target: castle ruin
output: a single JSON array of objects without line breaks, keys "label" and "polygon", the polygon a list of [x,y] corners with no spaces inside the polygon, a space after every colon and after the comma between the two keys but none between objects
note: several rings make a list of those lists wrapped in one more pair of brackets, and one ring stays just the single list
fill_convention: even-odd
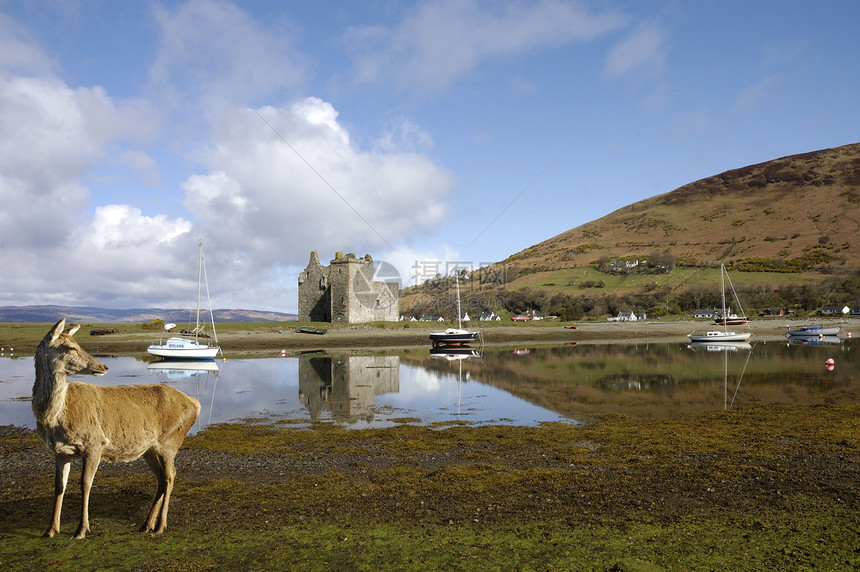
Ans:
[{"label": "castle ruin", "polygon": [[399,295],[398,284],[374,281],[373,261],[369,254],[362,258],[358,258],[353,254],[336,253],[335,259],[331,261],[329,266],[321,266],[317,251],[311,251],[308,265],[298,278],[298,321],[343,323],[358,323],[376,321],[398,321],[398,311]]}]

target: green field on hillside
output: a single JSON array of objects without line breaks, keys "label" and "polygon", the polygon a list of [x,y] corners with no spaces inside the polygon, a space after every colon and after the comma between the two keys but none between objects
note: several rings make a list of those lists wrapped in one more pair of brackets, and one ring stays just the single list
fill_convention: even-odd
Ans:
[{"label": "green field on hillside", "polygon": [[[667,284],[672,290],[699,285],[711,285],[718,286],[720,282],[720,268],[677,268],[668,274],[606,274],[589,267],[578,267],[552,271],[540,272],[520,277],[507,284],[507,289],[512,290],[528,289],[556,292],[569,292],[574,291],[602,293],[618,293],[639,291],[647,287],[661,287]],[[798,283],[803,284],[820,281],[820,275],[810,274],[787,274],[767,272],[735,272],[730,274],[731,281],[736,287],[749,285]],[[603,283],[602,287],[594,287],[599,282]]]}]

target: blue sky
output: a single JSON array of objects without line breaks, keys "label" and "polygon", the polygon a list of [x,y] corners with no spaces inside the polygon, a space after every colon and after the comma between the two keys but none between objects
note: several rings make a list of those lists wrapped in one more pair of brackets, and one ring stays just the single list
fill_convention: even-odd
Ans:
[{"label": "blue sky", "polygon": [[152,2],[0,0],[0,305],[63,304],[121,308],[190,306],[195,298],[197,240],[203,239],[213,306],[295,312],[298,276],[313,249],[326,261],[342,250],[393,264],[408,285],[437,267],[486,265],[629,204],[723,171],[788,155],[860,142],[859,4],[855,2],[729,1],[442,1],[286,2],[203,0]]}]

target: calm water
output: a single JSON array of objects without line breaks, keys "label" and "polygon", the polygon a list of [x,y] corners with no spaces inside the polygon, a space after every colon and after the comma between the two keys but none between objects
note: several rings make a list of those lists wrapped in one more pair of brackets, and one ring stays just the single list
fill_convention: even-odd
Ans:
[{"label": "calm water", "polygon": [[[334,356],[319,352],[301,357],[242,359],[214,362],[203,369],[168,362],[148,364],[133,358],[105,358],[110,372],[101,378],[77,378],[107,385],[147,383],[167,383],[199,399],[203,409],[196,429],[237,419],[262,418],[291,421],[299,425],[315,421],[330,422],[356,428],[393,426],[401,423],[440,424],[461,421],[477,424],[534,425],[548,421],[577,422],[594,413],[617,413],[635,416],[669,417],[696,411],[738,408],[751,405],[856,403],[860,395],[859,356],[854,339],[836,343],[803,345],[769,342],[746,347],[691,347],[687,344],[608,344],[489,350],[478,356],[431,356],[428,349],[385,356]],[[29,403],[34,375],[32,356],[16,357],[0,356],[0,425],[35,426]],[[828,369],[825,360],[833,358],[835,365]]]}]

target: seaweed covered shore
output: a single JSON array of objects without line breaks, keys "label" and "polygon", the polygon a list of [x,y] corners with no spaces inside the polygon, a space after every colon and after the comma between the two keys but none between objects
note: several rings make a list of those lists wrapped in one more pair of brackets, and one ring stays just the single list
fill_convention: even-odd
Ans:
[{"label": "seaweed covered shore", "polygon": [[554,424],[536,427],[415,426],[407,419],[393,429],[346,430],[326,423],[303,428],[254,420],[212,427],[187,439],[177,459],[178,476],[167,533],[156,538],[137,533],[154,489],[154,479],[143,462],[101,465],[91,501],[92,532],[83,543],[70,540],[81,498],[74,485],[67,496],[62,534],[52,540],[39,538],[49,519],[53,482],[52,458],[32,431],[7,426],[0,431],[0,562],[4,568],[180,570],[201,569],[400,569],[525,570],[856,569],[860,563],[860,405],[760,407],[692,415],[672,420],[598,416],[585,425]]}]

